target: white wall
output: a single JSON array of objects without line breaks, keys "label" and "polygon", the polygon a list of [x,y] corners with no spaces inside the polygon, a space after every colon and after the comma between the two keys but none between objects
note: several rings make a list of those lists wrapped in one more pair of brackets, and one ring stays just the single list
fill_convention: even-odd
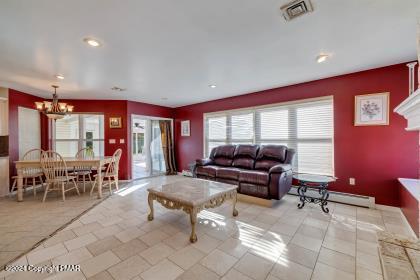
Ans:
[{"label": "white wall", "polygon": [[[8,135],[8,89],[4,88],[0,88],[0,135],[5,136],[3,135]],[[9,157],[0,157],[0,197],[6,196],[9,192]]]}]

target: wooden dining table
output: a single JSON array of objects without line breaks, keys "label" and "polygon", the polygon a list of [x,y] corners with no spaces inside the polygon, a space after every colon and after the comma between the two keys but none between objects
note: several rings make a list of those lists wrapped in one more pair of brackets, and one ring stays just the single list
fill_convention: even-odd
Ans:
[{"label": "wooden dining table", "polygon": [[[91,168],[95,169],[99,171],[102,170],[103,166],[111,162],[113,156],[107,156],[103,157],[84,158],[68,157],[63,158],[66,163],[68,169],[75,167],[84,167]],[[23,201],[23,191],[24,169],[31,168],[37,168],[41,169],[41,165],[40,160],[20,160],[15,162],[17,173],[17,201],[19,202]],[[96,178],[98,186],[98,198],[102,198],[102,183],[103,179],[102,176],[102,172],[98,172]]]}]

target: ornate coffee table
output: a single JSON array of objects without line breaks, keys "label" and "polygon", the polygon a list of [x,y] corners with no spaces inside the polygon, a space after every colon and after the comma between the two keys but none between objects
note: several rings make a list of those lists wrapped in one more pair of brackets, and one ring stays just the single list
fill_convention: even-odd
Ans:
[{"label": "ornate coffee table", "polygon": [[168,209],[180,209],[189,214],[192,227],[190,238],[191,243],[195,243],[197,239],[195,228],[197,220],[197,215],[201,210],[209,208],[214,208],[219,206],[228,199],[233,199],[233,216],[238,216],[238,211],[236,210],[237,194],[237,186],[216,182],[193,178],[187,178],[181,181],[156,187],[148,188],[148,201],[150,209],[150,213],[147,220],[152,221],[154,217],[153,201],[155,200]]}]

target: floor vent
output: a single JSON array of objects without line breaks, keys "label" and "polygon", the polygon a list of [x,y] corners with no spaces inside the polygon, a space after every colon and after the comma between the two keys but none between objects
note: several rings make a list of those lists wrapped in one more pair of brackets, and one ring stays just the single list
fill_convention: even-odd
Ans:
[{"label": "floor vent", "polygon": [[294,1],[289,3],[285,5],[280,8],[282,10],[284,18],[288,21],[289,21],[295,18],[313,11],[313,8],[311,3],[310,0],[296,0]]}]

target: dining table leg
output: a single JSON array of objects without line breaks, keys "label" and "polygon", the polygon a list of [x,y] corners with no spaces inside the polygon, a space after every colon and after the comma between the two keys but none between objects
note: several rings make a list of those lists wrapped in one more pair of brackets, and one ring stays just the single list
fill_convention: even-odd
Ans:
[{"label": "dining table leg", "polygon": [[96,178],[98,186],[98,198],[101,199],[102,197],[102,180],[103,182],[102,173],[102,163],[100,162],[97,167],[97,178]]},{"label": "dining table leg", "polygon": [[23,170],[19,168],[18,170],[17,168],[17,200],[18,202],[22,202],[23,200]]}]

